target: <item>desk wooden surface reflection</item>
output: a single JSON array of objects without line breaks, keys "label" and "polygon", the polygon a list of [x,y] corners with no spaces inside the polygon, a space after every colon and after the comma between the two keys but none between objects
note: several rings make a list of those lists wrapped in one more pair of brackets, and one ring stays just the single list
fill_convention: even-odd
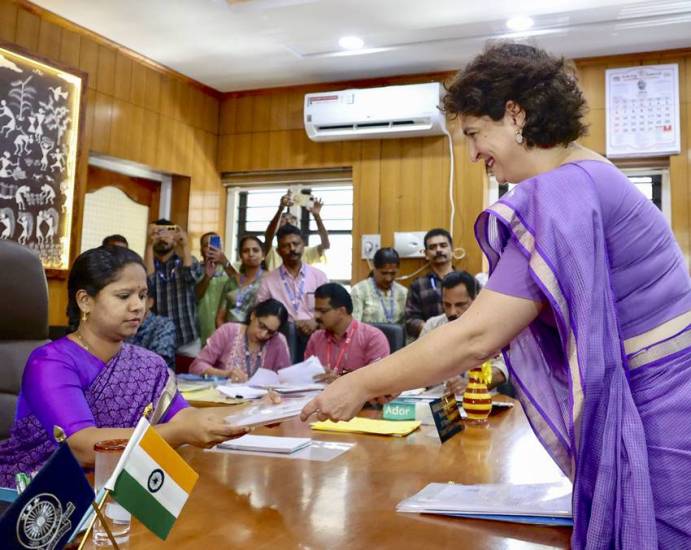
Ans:
[{"label": "desk wooden surface reflection", "polygon": [[166,542],[161,542],[133,519],[133,533],[128,547],[134,549],[163,548],[239,548],[264,549],[455,548],[489,549],[568,548],[571,529],[396,513],[395,506],[401,500],[412,495],[431,482],[481,483],[486,482],[523,483],[558,480],[561,474],[532,433],[519,405],[491,417],[486,425],[470,426],[443,445],[439,444],[431,426],[404,438],[314,432],[297,420],[256,432],[269,435],[309,436],[319,440],[348,441],[356,444],[352,449],[328,463],[207,452],[191,447],[181,449],[181,454],[200,475],[200,480]]}]

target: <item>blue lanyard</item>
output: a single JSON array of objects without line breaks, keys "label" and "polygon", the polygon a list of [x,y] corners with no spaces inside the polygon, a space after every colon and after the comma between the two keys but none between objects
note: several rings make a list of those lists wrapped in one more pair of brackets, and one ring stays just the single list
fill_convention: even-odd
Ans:
[{"label": "blue lanyard", "polygon": [[[381,292],[377,286],[373,278],[370,278],[370,281],[375,292],[379,299],[381,305],[384,312],[385,317],[388,323],[394,323],[395,303],[395,287],[392,285],[390,297],[386,300],[384,299],[386,298]],[[386,301],[389,302],[390,308],[387,308]]]},{"label": "blue lanyard", "polygon": [[295,284],[289,284],[287,271],[283,265],[279,269],[279,273],[283,282],[286,292],[296,314],[298,314],[299,306],[303,299],[305,292],[305,279],[304,266],[302,266],[298,275],[297,291],[295,288]]},{"label": "blue lanyard", "polygon": [[252,377],[257,371],[257,370],[263,366],[263,346],[261,346],[255,358],[255,363],[254,368],[252,371],[251,358],[251,353],[249,349],[249,343],[247,335],[245,330],[244,342],[245,344],[245,369],[248,377]]}]

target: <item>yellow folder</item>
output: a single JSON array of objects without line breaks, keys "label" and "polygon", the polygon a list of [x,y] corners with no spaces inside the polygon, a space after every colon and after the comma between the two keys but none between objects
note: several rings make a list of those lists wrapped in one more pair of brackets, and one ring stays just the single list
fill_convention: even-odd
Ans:
[{"label": "yellow folder", "polygon": [[421,425],[421,421],[396,421],[382,420],[356,417],[346,422],[333,422],[329,420],[310,424],[313,430],[353,433],[365,433],[381,435],[401,436],[405,436],[413,432]]}]

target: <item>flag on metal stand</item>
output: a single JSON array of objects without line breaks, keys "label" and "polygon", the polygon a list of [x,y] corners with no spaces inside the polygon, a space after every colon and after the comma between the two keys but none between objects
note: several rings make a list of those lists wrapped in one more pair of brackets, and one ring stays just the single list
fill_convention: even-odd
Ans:
[{"label": "flag on metal stand", "polygon": [[160,538],[165,540],[198,479],[198,475],[180,456],[154,429],[143,416],[139,422],[122,456],[111,477],[105,485],[106,490],[111,491],[113,498]]},{"label": "flag on metal stand", "polygon": [[63,441],[53,454],[24,490],[0,518],[0,543],[3,549],[32,549],[51,550],[63,548],[94,499],[94,491],[84,475],[82,468],[72,454],[67,443]]}]

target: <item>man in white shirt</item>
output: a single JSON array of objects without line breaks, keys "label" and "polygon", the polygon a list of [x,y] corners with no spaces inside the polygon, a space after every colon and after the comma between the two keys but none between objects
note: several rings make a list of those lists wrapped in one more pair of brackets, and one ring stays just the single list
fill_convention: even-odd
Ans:
[{"label": "man in white shirt", "polygon": [[[479,291],[479,285],[476,279],[470,274],[464,271],[452,271],[444,277],[441,284],[442,290],[442,298],[443,314],[429,318],[425,323],[420,335],[422,337],[436,328],[457,319],[469,308]],[[500,354],[492,359],[492,378],[488,389],[492,389],[508,380],[508,370]],[[461,393],[465,390],[468,380],[467,372],[446,382],[450,389],[456,393]]]}]

